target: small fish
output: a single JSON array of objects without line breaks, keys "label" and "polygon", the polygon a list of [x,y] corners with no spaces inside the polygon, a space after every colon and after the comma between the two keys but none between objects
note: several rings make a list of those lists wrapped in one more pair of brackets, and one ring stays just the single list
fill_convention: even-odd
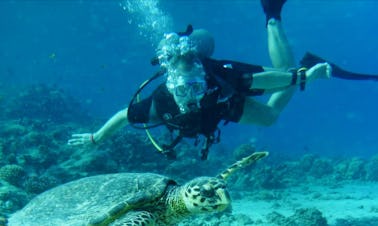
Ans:
[{"label": "small fish", "polygon": [[55,53],[51,53],[49,56],[50,59],[55,59],[56,58],[56,54]]}]

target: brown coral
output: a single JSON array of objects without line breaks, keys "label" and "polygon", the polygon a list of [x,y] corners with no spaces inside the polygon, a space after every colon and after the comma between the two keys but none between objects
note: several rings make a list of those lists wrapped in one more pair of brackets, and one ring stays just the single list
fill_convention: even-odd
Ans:
[{"label": "brown coral", "polygon": [[21,166],[13,164],[8,164],[10,165],[6,165],[0,168],[0,179],[4,180],[13,185],[18,186],[22,183],[23,180],[25,175],[25,171],[24,170]]}]

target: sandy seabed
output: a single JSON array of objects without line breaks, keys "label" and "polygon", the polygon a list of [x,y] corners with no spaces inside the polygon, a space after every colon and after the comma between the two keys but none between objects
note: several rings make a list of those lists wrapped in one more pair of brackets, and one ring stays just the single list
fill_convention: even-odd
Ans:
[{"label": "sandy seabed", "polygon": [[247,194],[241,199],[235,199],[233,203],[233,214],[244,214],[249,216],[255,222],[260,222],[251,225],[270,225],[267,220],[267,216],[274,211],[287,217],[293,215],[295,211],[300,208],[317,208],[327,220],[328,225],[342,225],[340,222],[351,222],[343,225],[359,225],[361,224],[352,222],[361,222],[366,221],[371,223],[366,223],[365,226],[370,225],[378,226],[378,183],[368,182],[358,182],[354,181],[346,183],[342,183],[336,186],[329,186],[313,185],[293,187],[292,188],[279,190],[272,192],[269,200],[263,200]]}]

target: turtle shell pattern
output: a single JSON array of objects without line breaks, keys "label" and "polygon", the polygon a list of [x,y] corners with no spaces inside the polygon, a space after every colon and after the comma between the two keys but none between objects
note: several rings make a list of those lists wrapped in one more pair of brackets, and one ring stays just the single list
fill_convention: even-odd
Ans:
[{"label": "turtle shell pattern", "polygon": [[116,174],[109,174],[87,177],[64,184],[40,194],[32,200],[21,210],[12,215],[8,220],[8,226],[26,225],[30,226],[37,225],[88,225],[88,223],[99,217],[104,216],[110,212],[113,208],[121,203],[129,203],[134,206],[130,209],[137,208],[143,210],[143,206],[148,206],[161,198],[164,194],[168,185],[177,184],[171,179],[161,175],[150,173],[120,173]]}]

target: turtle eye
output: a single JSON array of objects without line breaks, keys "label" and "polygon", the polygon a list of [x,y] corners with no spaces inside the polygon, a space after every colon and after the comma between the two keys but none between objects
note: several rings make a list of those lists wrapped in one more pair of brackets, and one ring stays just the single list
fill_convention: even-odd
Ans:
[{"label": "turtle eye", "polygon": [[213,190],[210,186],[204,186],[201,190],[201,195],[205,197],[213,197],[215,194],[214,188]]}]

